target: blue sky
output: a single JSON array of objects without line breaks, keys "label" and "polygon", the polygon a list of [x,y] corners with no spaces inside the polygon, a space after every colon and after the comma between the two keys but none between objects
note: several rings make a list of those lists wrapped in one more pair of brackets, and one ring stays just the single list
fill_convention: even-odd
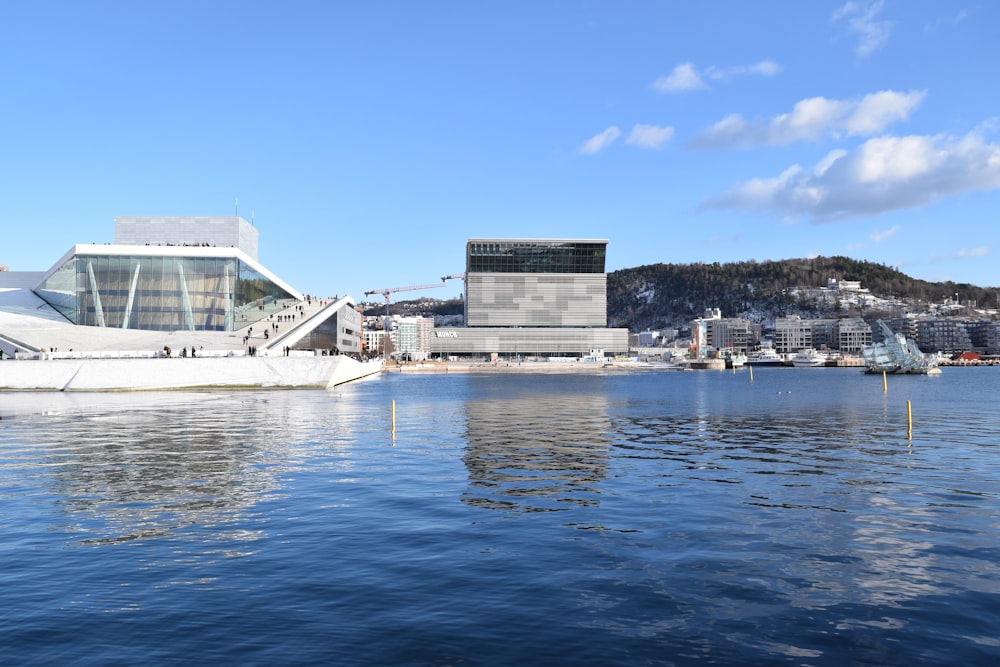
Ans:
[{"label": "blue sky", "polygon": [[[840,255],[894,266],[916,278],[999,286],[997,212],[1000,207],[999,3],[905,0],[857,1],[585,2],[272,2],[42,2],[4,3],[0,23],[0,103],[0,262],[15,270],[45,270],[75,243],[111,242],[116,215],[232,215],[236,209],[260,229],[260,261],[303,293],[363,295],[366,290],[433,283],[464,268],[464,244],[469,237],[609,238],[608,271],[654,263],[726,262]],[[460,281],[424,293],[444,299],[461,293]]]}]

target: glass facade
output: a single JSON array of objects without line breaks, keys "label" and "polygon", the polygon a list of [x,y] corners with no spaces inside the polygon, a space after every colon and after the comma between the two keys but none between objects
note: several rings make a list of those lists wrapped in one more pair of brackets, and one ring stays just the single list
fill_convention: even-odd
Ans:
[{"label": "glass facade", "polygon": [[341,354],[357,354],[361,352],[360,341],[362,330],[362,316],[350,305],[344,305],[334,315],[328,318],[301,339],[294,345],[294,349],[315,350],[326,350]]},{"label": "glass facade", "polygon": [[79,325],[147,330],[196,330],[227,331],[242,328],[285,308],[297,299],[247,264],[233,257],[136,256],[132,255],[76,255],[63,264],[34,291],[72,322]]},{"label": "glass facade", "polygon": [[566,274],[605,273],[606,242],[518,240],[470,240],[467,246],[467,273],[557,273]]}]

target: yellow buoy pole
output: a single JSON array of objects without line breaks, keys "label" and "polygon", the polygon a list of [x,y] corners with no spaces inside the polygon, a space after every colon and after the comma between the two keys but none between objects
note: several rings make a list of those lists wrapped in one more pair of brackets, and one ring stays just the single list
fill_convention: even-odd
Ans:
[{"label": "yellow buoy pole", "polygon": [[753,367],[748,365],[749,371],[750,382],[754,381],[753,380]]},{"label": "yellow buoy pole", "polygon": [[912,416],[911,401],[907,399],[907,419],[908,427],[907,432],[908,440],[912,440]]},{"label": "yellow buoy pole", "polygon": [[883,371],[883,389],[884,393],[887,393],[887,380],[886,371]]}]

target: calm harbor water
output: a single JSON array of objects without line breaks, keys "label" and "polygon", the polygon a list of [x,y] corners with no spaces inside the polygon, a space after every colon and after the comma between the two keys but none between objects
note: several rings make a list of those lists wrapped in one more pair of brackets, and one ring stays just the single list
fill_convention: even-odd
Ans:
[{"label": "calm harbor water", "polygon": [[[887,393],[880,378],[845,369],[764,369],[718,372],[648,372],[618,375],[385,375],[330,391],[232,391],[119,394],[0,393],[0,661],[9,665],[257,664],[457,665],[569,664],[578,665],[760,664],[831,665],[998,664],[1000,650],[1000,370],[948,368],[938,377],[890,377]],[[907,399],[913,407],[912,440],[907,437]],[[391,431],[391,401],[396,400],[396,432]]]}]

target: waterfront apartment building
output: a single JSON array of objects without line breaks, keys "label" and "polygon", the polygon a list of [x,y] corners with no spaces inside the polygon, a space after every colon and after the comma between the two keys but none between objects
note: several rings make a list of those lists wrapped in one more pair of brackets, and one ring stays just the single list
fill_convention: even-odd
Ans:
[{"label": "waterfront apartment building", "polygon": [[823,319],[812,319],[803,321],[810,327],[813,348],[819,350],[836,349],[838,344],[838,339],[837,320],[825,318]]},{"label": "waterfront apartment building", "polygon": [[896,333],[901,333],[907,338],[916,340],[917,336],[917,325],[918,319],[913,316],[905,316],[903,317],[897,317],[893,318],[887,323],[892,331]]},{"label": "waterfront apartment building", "polygon": [[1000,354],[1000,322],[988,320],[982,320],[967,323],[967,329],[974,349],[988,355],[995,355]]},{"label": "waterfront apartment building", "polygon": [[845,318],[837,320],[837,327],[836,332],[837,342],[836,349],[847,354],[860,354],[861,350],[871,345],[873,341],[871,326],[861,318],[856,317],[852,318]]},{"label": "waterfront apartment building", "polygon": [[746,353],[750,349],[753,337],[752,325],[748,320],[741,318],[724,318],[706,322],[709,346],[717,350],[728,350]]},{"label": "waterfront apartment building", "polygon": [[887,323],[894,332],[902,333],[908,338],[915,340],[923,352],[939,352],[952,355],[968,351],[974,351],[988,355],[1000,355],[1000,323],[988,320],[971,321],[959,318],[945,319],[933,319],[929,317],[919,317],[910,316],[893,319]]},{"label": "waterfront apartment building", "polygon": [[421,316],[409,316],[407,317],[394,317],[395,355],[415,361],[426,360],[430,354],[431,342],[433,336],[434,326],[434,319]]},{"label": "waterfront apartment building", "polygon": [[804,320],[796,315],[784,318],[776,318],[775,323],[775,348],[778,353],[789,354],[808,348],[820,350],[837,350],[849,354],[859,354],[862,349],[872,344],[872,327],[861,318],[817,319]]},{"label": "waterfront apartment building", "polygon": [[720,309],[713,308],[706,310],[704,317],[694,320],[691,325],[692,338],[699,357],[706,356],[716,351],[748,352],[754,341],[755,335],[753,324],[748,320],[741,318],[722,318]]},{"label": "waterfront apartment building", "polygon": [[791,354],[803,349],[813,348],[812,328],[808,320],[803,320],[798,315],[775,319],[775,325],[774,348],[780,354]]},{"label": "waterfront apartment building", "polygon": [[628,329],[607,329],[607,278],[605,270],[607,240],[581,239],[504,239],[479,238],[468,240],[466,248],[466,326],[438,328],[431,342],[431,354],[437,356],[486,357],[493,355],[516,357],[582,357],[599,348],[608,355],[625,354],[628,349]]},{"label": "waterfront apartment building", "polygon": [[917,324],[917,344],[923,352],[934,352],[939,351],[946,354],[958,354],[973,349],[973,344],[967,328],[967,323],[960,320],[919,320]]},{"label": "waterfront apartment building", "polygon": [[364,352],[369,355],[373,355],[384,356],[384,332],[380,329],[368,328],[368,324],[372,318],[363,318],[362,339],[362,347]]}]

